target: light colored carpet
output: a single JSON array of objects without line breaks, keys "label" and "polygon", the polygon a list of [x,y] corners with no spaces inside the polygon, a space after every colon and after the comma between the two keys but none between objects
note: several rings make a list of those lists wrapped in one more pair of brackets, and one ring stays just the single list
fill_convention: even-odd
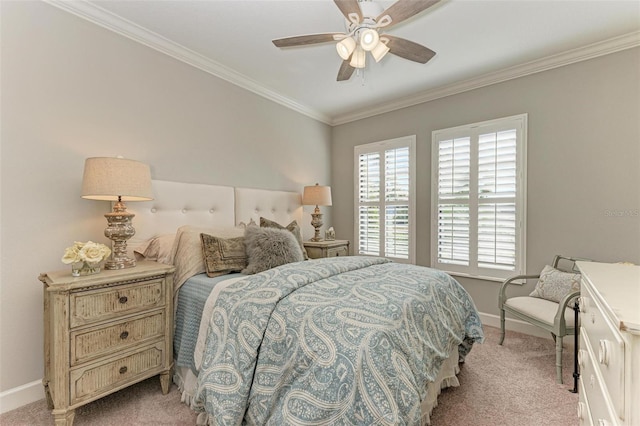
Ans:
[{"label": "light colored carpet", "polygon": [[[461,369],[459,377],[461,387],[444,389],[431,416],[433,426],[455,426],[459,425],[496,426],[501,425],[535,426],[548,425],[553,426],[578,425],[576,409],[578,396],[568,391],[573,388],[573,353],[565,342],[564,361],[564,385],[555,384],[555,347],[553,341],[508,331],[503,347],[498,345],[499,330],[491,327],[485,327],[485,343],[474,347]],[[158,378],[152,378],[82,407],[77,410],[74,425],[118,426],[131,425],[195,425],[196,415],[186,406],[180,402],[180,394],[175,384],[168,395],[162,395]],[[43,399],[6,413],[0,416],[0,426],[18,426],[53,425],[53,419]],[[572,336],[564,339],[567,343]]]}]

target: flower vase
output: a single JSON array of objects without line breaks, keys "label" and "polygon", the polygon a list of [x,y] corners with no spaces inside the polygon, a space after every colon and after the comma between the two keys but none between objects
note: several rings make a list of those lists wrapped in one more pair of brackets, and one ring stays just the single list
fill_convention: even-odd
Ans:
[{"label": "flower vase", "polygon": [[79,262],[72,263],[72,276],[76,277],[83,276],[91,275],[99,273],[101,270],[101,262],[86,262],[83,261]]}]

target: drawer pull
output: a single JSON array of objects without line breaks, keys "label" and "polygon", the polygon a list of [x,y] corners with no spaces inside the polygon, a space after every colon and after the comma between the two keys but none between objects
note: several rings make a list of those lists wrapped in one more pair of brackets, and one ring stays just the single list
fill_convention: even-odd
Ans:
[{"label": "drawer pull", "polygon": [[120,368],[119,371],[120,374],[125,374],[127,372],[128,368],[125,366],[124,366]]},{"label": "drawer pull", "polygon": [[123,340],[127,339],[129,335],[128,331],[125,331],[120,334],[120,338]]},{"label": "drawer pull", "polygon": [[604,365],[608,365],[609,364],[610,356],[610,345],[609,341],[605,340],[600,340],[599,343],[599,351],[598,355],[599,363]]},{"label": "drawer pull", "polygon": [[586,410],[585,405],[583,402],[579,402],[577,408],[577,415],[579,420],[583,420],[585,411]]},{"label": "drawer pull", "polygon": [[123,304],[127,303],[128,299],[126,296],[121,296],[121,298],[120,296],[118,300],[119,302],[119,303]]},{"label": "drawer pull", "polygon": [[588,358],[588,354],[586,350],[579,350],[578,353],[578,364],[580,367],[584,367],[585,363],[585,362]]},{"label": "drawer pull", "polygon": [[582,297],[579,297],[579,303],[580,311],[583,313],[587,313],[589,309],[589,302],[588,297],[584,296],[580,296]]}]

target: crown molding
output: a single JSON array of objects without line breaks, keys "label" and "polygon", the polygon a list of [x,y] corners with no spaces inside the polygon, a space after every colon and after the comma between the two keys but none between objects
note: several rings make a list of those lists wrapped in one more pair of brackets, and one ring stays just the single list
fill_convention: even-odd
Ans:
[{"label": "crown molding", "polygon": [[200,54],[108,11],[96,5],[83,1],[43,0],[49,4],[144,45],[197,68],[270,100],[325,124],[331,124],[331,118],[324,114],[277,93],[265,87],[254,80]]},{"label": "crown molding", "polygon": [[331,117],[263,86],[254,80],[202,55],[86,1],[43,0],[47,3],[165,54],[295,111],[316,120],[332,126],[343,124],[423,103],[502,82],[575,63],[631,48],[640,46],[640,31],[635,32],[543,58],[462,81],[442,86],[394,101],[378,104],[371,108],[367,108],[335,117]]},{"label": "crown molding", "polygon": [[379,104],[373,107],[346,114],[331,121],[332,126],[343,124],[404,108],[445,97],[537,73],[632,48],[640,46],[640,30],[631,33],[550,56],[469,79],[422,92],[418,94],[395,101]]}]

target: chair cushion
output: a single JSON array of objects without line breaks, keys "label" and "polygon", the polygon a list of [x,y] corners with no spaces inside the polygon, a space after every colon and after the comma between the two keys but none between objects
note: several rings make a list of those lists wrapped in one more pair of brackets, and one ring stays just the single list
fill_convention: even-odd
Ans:
[{"label": "chair cushion", "polygon": [[[559,304],[548,300],[534,297],[523,296],[521,297],[515,297],[507,299],[505,305],[528,316],[539,320],[552,326],[554,323],[554,318],[558,310]],[[574,311],[570,308],[565,308],[565,318],[566,326],[570,328],[574,327]]]},{"label": "chair cushion", "polygon": [[563,272],[548,265],[545,266],[535,287],[529,296],[541,298],[560,303],[563,297],[572,292],[580,290],[580,283],[581,275],[577,273]]}]

